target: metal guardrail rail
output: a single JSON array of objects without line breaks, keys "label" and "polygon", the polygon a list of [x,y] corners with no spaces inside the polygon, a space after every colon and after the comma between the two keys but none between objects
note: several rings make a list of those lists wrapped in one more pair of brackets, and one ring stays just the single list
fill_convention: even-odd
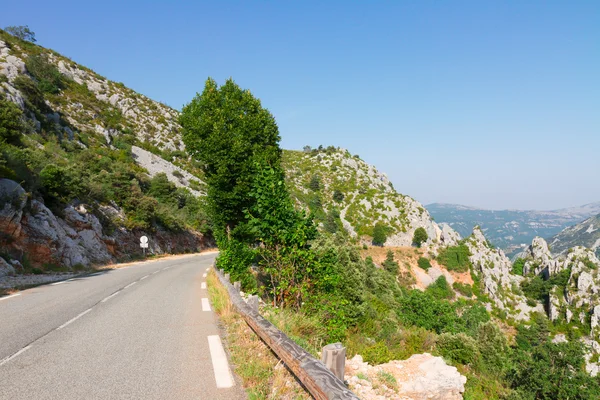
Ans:
[{"label": "metal guardrail rail", "polygon": [[342,380],[332,373],[321,361],[316,359],[309,353],[289,338],[261,315],[257,310],[246,303],[242,298],[237,287],[233,286],[229,280],[229,275],[215,268],[219,280],[227,290],[231,301],[236,310],[253,330],[287,366],[315,399],[320,400],[360,400],[357,396],[348,389]]}]

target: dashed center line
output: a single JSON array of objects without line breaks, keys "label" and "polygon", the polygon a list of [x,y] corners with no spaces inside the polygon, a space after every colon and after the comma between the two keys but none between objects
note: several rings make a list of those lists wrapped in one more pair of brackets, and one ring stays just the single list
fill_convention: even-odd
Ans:
[{"label": "dashed center line", "polygon": [[209,335],[208,340],[209,346],[217,388],[230,388],[234,386],[233,378],[228,364],[227,357],[223,348],[220,337],[217,335]]},{"label": "dashed center line", "polygon": [[74,280],[74,278],[70,279],[68,279],[63,281],[52,283],[50,284],[53,285],[58,285],[66,283]]},{"label": "dashed center line", "polygon": [[149,275],[147,275],[145,276],[141,278],[140,277],[140,281],[141,281],[149,277]]},{"label": "dashed center line", "polygon": [[210,303],[209,302],[208,298],[203,298],[201,299],[202,305],[202,311],[211,311]]},{"label": "dashed center line", "polygon": [[90,308],[83,312],[78,315],[65,323],[57,328],[57,330],[58,330],[62,329],[75,321],[91,311],[92,309]]},{"label": "dashed center line", "polygon": [[126,289],[136,284],[138,282],[136,281],[134,282],[133,282],[124,287],[124,289]]},{"label": "dashed center line", "polygon": [[108,296],[101,301],[101,303],[104,303],[120,293],[120,291],[118,291]]},{"label": "dashed center line", "polygon": [[206,289],[207,287],[206,286],[206,282],[202,282],[201,285],[201,289]]},{"label": "dashed center line", "polygon": [[153,272],[152,275],[156,274],[160,272],[158,269],[157,271]]},{"label": "dashed center line", "polygon": [[31,349],[31,345],[28,345],[20,350],[14,354],[8,357],[7,357],[0,361],[0,366],[4,365],[5,364],[14,358],[18,356],[29,349],[30,347]]},{"label": "dashed center line", "polygon": [[20,294],[22,293],[18,293],[4,297],[2,297],[1,296],[0,301],[4,300],[18,296],[22,295]]}]

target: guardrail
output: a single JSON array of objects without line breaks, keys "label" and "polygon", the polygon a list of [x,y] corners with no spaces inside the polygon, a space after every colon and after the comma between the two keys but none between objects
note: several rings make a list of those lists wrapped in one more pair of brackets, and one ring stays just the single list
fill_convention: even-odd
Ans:
[{"label": "guardrail", "polygon": [[318,400],[360,400],[357,396],[348,389],[342,380],[337,377],[324,363],[316,359],[309,353],[290,339],[259,313],[257,298],[253,298],[252,306],[247,304],[242,298],[239,292],[239,283],[232,285],[229,279],[229,274],[224,274],[222,270],[214,269],[219,279],[228,292],[231,302],[236,310],[253,330],[287,366],[313,397]]}]

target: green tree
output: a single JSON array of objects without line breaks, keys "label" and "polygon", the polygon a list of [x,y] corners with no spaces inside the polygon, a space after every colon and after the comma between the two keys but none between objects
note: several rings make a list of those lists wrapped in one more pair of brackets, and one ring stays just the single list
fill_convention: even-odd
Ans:
[{"label": "green tree", "polygon": [[399,270],[399,266],[397,262],[394,259],[394,253],[390,250],[389,250],[386,255],[386,259],[382,264],[385,270],[393,274],[394,276],[398,274]]},{"label": "green tree", "polygon": [[437,258],[437,261],[445,266],[450,271],[465,272],[469,270],[471,263],[469,259],[470,253],[469,248],[464,244],[459,244],[461,245],[448,247],[441,250]]},{"label": "green tree", "polygon": [[28,72],[37,79],[39,88],[42,92],[56,94],[64,87],[63,80],[64,79],[62,75],[54,65],[50,63],[44,55],[30,55],[26,60],[25,64]]},{"label": "green tree", "polygon": [[27,25],[23,26],[8,26],[4,28],[5,31],[14,36],[22,40],[28,41],[34,43],[36,42],[35,33],[29,29]]},{"label": "green tree", "polygon": [[320,190],[322,185],[320,176],[318,175],[313,175],[309,183],[309,187],[311,190],[316,192]]},{"label": "green tree", "polygon": [[[253,240],[251,234],[245,226],[245,211],[255,206],[256,198],[248,194],[252,192],[257,159],[274,167],[279,165],[281,156],[279,145],[280,137],[274,118],[248,90],[242,90],[232,79],[228,79],[220,88],[213,79],[209,78],[202,93],[197,95],[191,102],[184,107],[180,119],[183,130],[183,139],[188,152],[199,162],[204,173],[204,180],[207,185],[207,213],[214,226],[213,231],[220,249],[226,249],[232,239],[248,244]],[[248,267],[240,265],[248,261],[245,255],[239,259],[225,260],[229,256],[236,256],[241,252],[221,252],[218,261],[239,269]]]},{"label": "green tree", "polygon": [[20,138],[25,129],[22,112],[17,105],[5,98],[1,92],[0,95],[0,143],[3,142],[15,145],[20,145]]},{"label": "green tree", "polygon": [[299,309],[304,298],[311,290],[313,282],[318,279],[316,260],[313,253],[310,249],[310,241],[316,238],[317,230],[311,218],[306,217],[304,212],[295,210],[285,185],[285,178],[283,170],[278,166],[274,167],[263,162],[257,170],[255,181],[250,195],[255,199],[255,203],[247,211],[248,224],[249,228],[260,244],[256,251],[259,257],[258,263],[262,271],[266,273],[274,305],[294,306]]},{"label": "green tree", "polygon": [[428,235],[426,231],[423,227],[420,227],[416,229],[414,233],[412,242],[418,247],[421,247],[422,243],[426,242],[428,239]]},{"label": "green tree", "polygon": [[428,286],[425,292],[429,294],[433,297],[437,299],[452,299],[455,297],[455,293],[448,283],[446,278],[443,274],[437,278],[435,282]]},{"label": "green tree", "polygon": [[384,245],[387,238],[388,229],[387,228],[382,222],[377,222],[373,230],[373,237],[372,241],[373,245],[379,246],[383,246]]},{"label": "green tree", "polygon": [[424,257],[420,257],[418,260],[418,266],[426,271],[428,271],[432,266],[429,260],[430,259],[428,259]]}]

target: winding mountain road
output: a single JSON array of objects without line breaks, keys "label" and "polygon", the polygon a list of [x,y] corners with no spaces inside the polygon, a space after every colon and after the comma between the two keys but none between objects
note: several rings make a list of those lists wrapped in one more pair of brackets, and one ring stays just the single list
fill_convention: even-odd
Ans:
[{"label": "winding mountain road", "polygon": [[0,298],[0,399],[246,399],[243,390],[232,375],[223,349],[215,319],[207,299],[205,275],[216,254],[204,254],[143,263],[29,289],[12,296]]}]

